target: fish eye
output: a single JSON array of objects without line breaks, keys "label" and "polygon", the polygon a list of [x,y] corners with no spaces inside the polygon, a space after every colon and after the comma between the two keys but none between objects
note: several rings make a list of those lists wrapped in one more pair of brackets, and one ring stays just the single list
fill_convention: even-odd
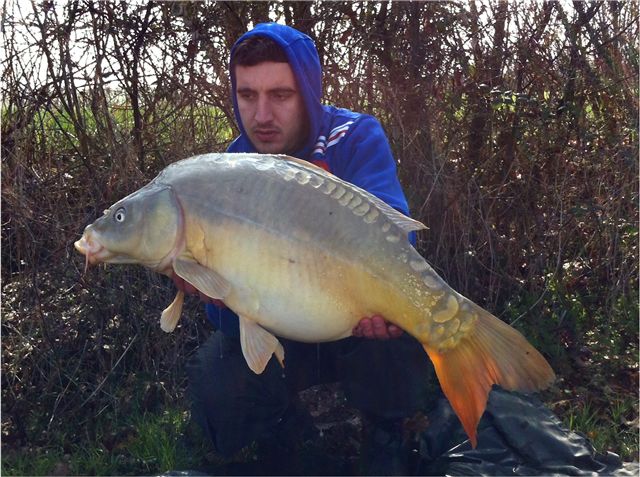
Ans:
[{"label": "fish eye", "polygon": [[126,215],[126,211],[125,209],[121,207],[115,212],[114,217],[115,221],[121,223],[125,221]]}]

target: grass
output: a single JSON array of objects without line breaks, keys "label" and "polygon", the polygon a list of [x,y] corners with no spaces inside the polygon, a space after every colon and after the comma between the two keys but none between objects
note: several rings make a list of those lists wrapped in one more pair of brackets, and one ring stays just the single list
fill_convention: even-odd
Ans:
[{"label": "grass", "polygon": [[181,437],[184,433],[188,419],[187,413],[174,409],[168,409],[158,414],[150,414],[146,413],[136,417],[134,424],[138,434],[131,439],[127,449],[132,458],[143,466],[147,472],[165,471],[173,469],[180,469],[187,468],[194,463],[194,455],[188,455],[185,451],[185,447],[179,444]]},{"label": "grass", "polygon": [[36,449],[21,453],[9,453],[3,452],[0,470],[3,475],[14,475],[18,476],[33,475],[51,475],[57,463],[62,462],[63,456],[60,450],[52,449]]},{"label": "grass", "polygon": [[31,448],[15,451],[3,452],[1,470],[3,475],[137,475],[162,473],[171,470],[181,470],[201,467],[207,464],[207,454],[209,450],[205,439],[192,429],[188,429],[189,412],[176,408],[166,408],[156,412],[140,412],[123,421],[113,420],[116,428],[108,427],[109,417],[104,419],[95,438],[86,438],[75,444],[65,453],[65,448],[69,444],[64,442],[50,447]]},{"label": "grass", "polygon": [[638,435],[637,412],[637,398],[626,396],[617,397],[604,409],[590,401],[579,402],[568,409],[564,416],[563,422],[571,430],[587,436],[597,451],[602,452],[611,451],[619,454],[624,461],[638,460]]},{"label": "grass", "polygon": [[[65,451],[69,444],[63,443],[46,447],[26,448],[3,451],[0,470],[3,476],[84,475],[146,475],[159,474],[172,470],[200,469],[222,461],[211,456],[210,450],[204,437],[194,429],[188,429],[188,415],[185,411],[177,409],[166,409],[156,413],[143,413],[132,417],[129,425],[119,424],[120,429],[105,430],[105,434],[94,439],[86,438],[72,445]],[[111,440],[107,434],[116,435],[116,441]]]}]

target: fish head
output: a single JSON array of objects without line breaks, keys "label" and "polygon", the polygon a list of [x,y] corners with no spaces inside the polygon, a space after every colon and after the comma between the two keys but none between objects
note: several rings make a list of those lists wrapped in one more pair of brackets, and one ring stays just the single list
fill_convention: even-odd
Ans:
[{"label": "fish head", "polygon": [[85,256],[87,265],[99,263],[140,264],[160,272],[170,267],[171,261],[178,251],[182,233],[182,211],[174,192],[169,186],[157,185],[152,183],[117,202],[104,212],[103,216],[85,228],[82,238],[74,243],[76,249]]}]

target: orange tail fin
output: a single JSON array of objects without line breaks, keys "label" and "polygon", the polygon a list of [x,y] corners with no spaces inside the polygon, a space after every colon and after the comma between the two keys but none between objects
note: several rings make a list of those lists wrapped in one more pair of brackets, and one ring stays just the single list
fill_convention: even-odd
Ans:
[{"label": "orange tail fin", "polygon": [[508,390],[534,391],[546,388],[555,378],[554,372],[539,352],[533,348],[521,334],[513,328],[477,306],[478,319],[473,330],[453,348],[441,351],[424,343],[423,346],[433,363],[442,388],[467,433],[474,449],[477,444],[477,426],[485,409],[489,393],[493,384],[497,384]]}]

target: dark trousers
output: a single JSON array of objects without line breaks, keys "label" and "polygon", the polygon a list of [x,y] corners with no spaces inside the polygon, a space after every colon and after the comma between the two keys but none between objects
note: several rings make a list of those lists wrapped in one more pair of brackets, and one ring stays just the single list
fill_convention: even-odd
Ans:
[{"label": "dark trousers", "polygon": [[247,366],[237,337],[229,337],[217,330],[198,350],[187,366],[189,382],[188,392],[192,402],[192,417],[202,427],[220,454],[229,455],[265,435],[276,426],[294,400],[297,392],[317,384],[340,381],[349,403],[372,419],[397,419],[408,416],[425,407],[427,402],[434,399],[435,377],[431,363],[421,345],[406,333],[400,338],[388,340],[372,340],[353,338],[322,344],[307,344],[280,339],[285,351],[285,369],[281,368],[276,359],[272,358],[262,374],[256,375]]}]

